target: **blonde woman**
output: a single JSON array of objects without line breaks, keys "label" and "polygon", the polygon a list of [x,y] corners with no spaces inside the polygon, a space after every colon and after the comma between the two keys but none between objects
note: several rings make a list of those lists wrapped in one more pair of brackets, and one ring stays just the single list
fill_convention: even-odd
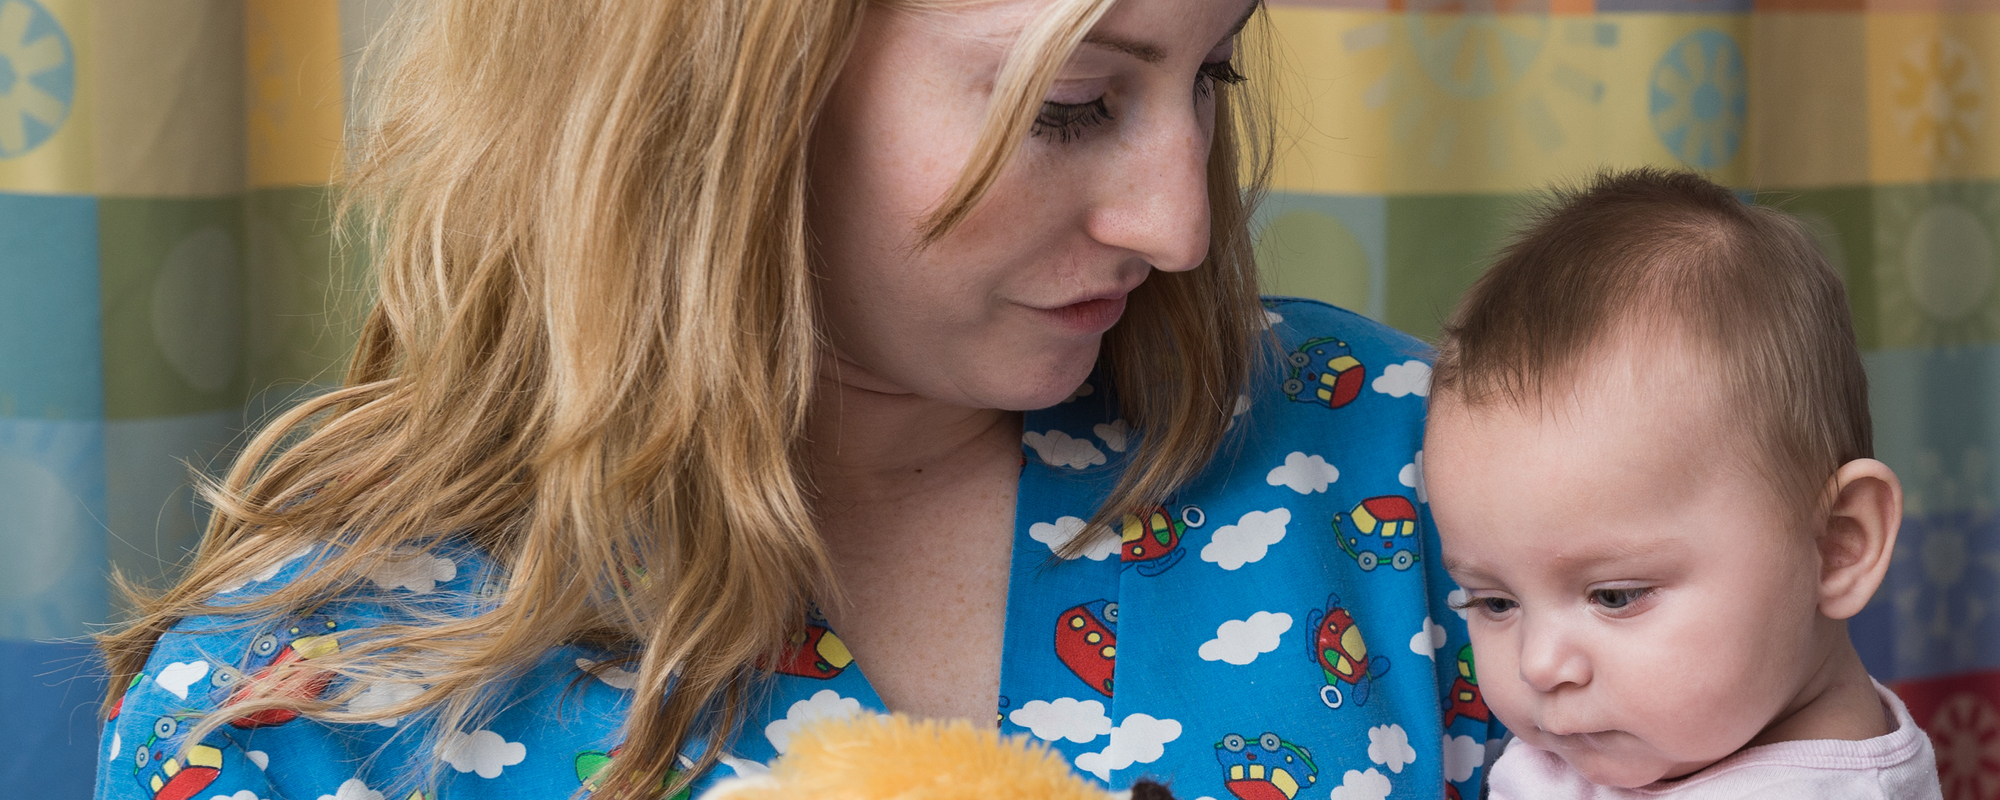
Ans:
[{"label": "blonde woman", "polygon": [[275,422],[211,492],[215,520],[187,577],[103,642],[115,677],[99,778],[100,798],[656,798],[759,770],[808,717],[885,710],[969,721],[1045,741],[1083,772],[1118,787],[1150,775],[1191,796],[1426,798],[1474,791],[1489,726],[1415,481],[1426,370],[1418,343],[1353,315],[1306,301],[1259,300],[1245,227],[1260,155],[1239,40],[1259,9],[1249,0],[435,0],[403,20],[347,185],[372,222],[379,294],[345,385]]}]

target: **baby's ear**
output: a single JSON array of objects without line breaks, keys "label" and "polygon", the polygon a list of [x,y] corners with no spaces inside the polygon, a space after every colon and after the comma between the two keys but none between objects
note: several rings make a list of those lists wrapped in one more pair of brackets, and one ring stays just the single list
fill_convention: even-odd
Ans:
[{"label": "baby's ear", "polygon": [[1884,579],[1893,552],[1902,516],[1902,488],[1893,470],[1875,459],[1857,459],[1842,466],[1830,482],[1832,501],[1818,545],[1821,567],[1819,611],[1831,619],[1848,619],[1861,611]]}]

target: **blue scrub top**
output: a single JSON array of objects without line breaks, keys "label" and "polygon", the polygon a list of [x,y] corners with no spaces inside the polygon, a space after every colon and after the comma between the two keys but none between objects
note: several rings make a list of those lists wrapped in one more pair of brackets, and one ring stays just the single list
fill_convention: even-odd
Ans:
[{"label": "blue scrub top", "polygon": [[[1477,797],[1487,742],[1503,732],[1480,698],[1462,613],[1453,610],[1420,480],[1422,425],[1429,380],[1428,351],[1420,342],[1349,312],[1311,301],[1275,298],[1264,303],[1284,356],[1237,404],[1230,440],[1204,473],[1155,509],[1121,520],[1121,541],[1101,543],[1066,561],[1055,556],[1116,482],[1135,437],[1102,386],[1085,385],[1069,402],[1027,414],[999,698],[1000,730],[1046,743],[1083,773],[1122,789],[1143,776],[1168,784],[1178,797],[1253,800]],[[501,711],[478,730],[449,734],[440,764],[420,752],[425,718],[336,725],[279,713],[234,720],[181,753],[193,720],[228,699],[238,682],[271,664],[336,648],[342,634],[410,613],[476,614],[504,577],[502,569],[469,544],[449,543],[429,553],[410,551],[368,577],[397,603],[337,600],[271,629],[245,629],[215,617],[189,619],[161,639],[104,730],[96,796],[104,800],[407,800],[415,798],[568,798],[617,752],[633,676],[614,670],[593,678],[581,671],[605,656],[577,646],[552,650],[509,689]],[[836,635],[814,619],[754,708],[724,761],[696,784],[760,771],[804,721],[822,716],[883,711],[883,704]],[[280,586],[316,560],[305,550],[239,591],[245,597]],[[360,695],[362,705],[403,699],[387,685]]]}]

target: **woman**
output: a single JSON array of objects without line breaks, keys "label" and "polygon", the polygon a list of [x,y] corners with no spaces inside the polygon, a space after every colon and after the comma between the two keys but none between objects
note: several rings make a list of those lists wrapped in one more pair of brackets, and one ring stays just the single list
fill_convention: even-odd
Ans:
[{"label": "woman", "polygon": [[1466,640],[1414,491],[1425,369],[1415,341],[1315,303],[1258,300],[1248,246],[1237,142],[1256,130],[1233,99],[1238,34],[1257,11],[1254,0],[592,0],[439,1],[407,20],[349,184],[374,221],[380,292],[346,384],[268,428],[212,494],[216,519],[187,578],[104,643],[117,679],[99,784],[104,797],[551,797],[650,798],[760,768],[804,718],[872,709],[977,721],[1046,740],[1084,771],[1121,787],[1145,775],[1170,779],[1183,796],[1291,797],[1314,785],[1374,799],[1474,790],[1488,717],[1455,654]]}]

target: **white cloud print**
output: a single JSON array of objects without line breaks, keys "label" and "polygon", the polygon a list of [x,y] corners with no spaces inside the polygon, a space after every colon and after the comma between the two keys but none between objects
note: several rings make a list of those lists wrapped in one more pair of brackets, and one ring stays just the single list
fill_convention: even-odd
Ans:
[{"label": "white cloud print", "polygon": [[1426,487],[1423,478],[1423,453],[1420,449],[1414,454],[1412,462],[1404,466],[1400,471],[1398,477],[1400,484],[1415,489],[1419,502],[1428,503]]},{"label": "white cloud print", "polygon": [[1254,563],[1265,557],[1269,547],[1283,540],[1292,512],[1282,507],[1268,512],[1252,511],[1242,516],[1236,524],[1220,527],[1200,553],[1202,559],[1217,564],[1226,570],[1236,570],[1248,563]]},{"label": "white cloud print", "polygon": [[218,590],[218,594],[229,594],[240,590],[252,583],[259,583],[270,580],[291,563],[311,553],[314,548],[306,546],[267,566],[244,581],[233,583]]},{"label": "white cloud print", "polygon": [[245,789],[239,791],[232,795],[217,795],[211,800],[264,800],[251,790]]},{"label": "white cloud print", "polygon": [[1319,455],[1311,455],[1301,452],[1291,452],[1282,465],[1272,469],[1267,475],[1267,484],[1274,486],[1285,486],[1300,494],[1324,493],[1329,484],[1339,479],[1339,470]]},{"label": "white cloud print", "polygon": [[1118,419],[1111,423],[1101,423],[1094,426],[1093,431],[1110,449],[1116,452],[1125,452],[1131,432],[1131,425],[1125,419]]},{"label": "white cloud print", "polygon": [[[1072,516],[1061,516],[1053,523],[1034,523],[1029,530],[1031,538],[1048,546],[1052,552],[1056,552],[1085,530],[1086,520]],[[1121,543],[1115,536],[1101,536],[1089,543],[1084,550],[1071,558],[1080,557],[1100,562],[1118,551]]]},{"label": "white cloud print", "polygon": [[429,555],[415,548],[401,547],[395,550],[388,559],[374,566],[366,575],[369,579],[385,590],[402,588],[416,594],[426,594],[435,590],[437,583],[451,580],[457,576],[457,564],[451,559]]},{"label": "white cloud print", "polygon": [[1398,398],[1414,394],[1421,397],[1428,397],[1432,371],[1430,366],[1420,361],[1413,360],[1398,364],[1392,364],[1386,367],[1382,375],[1377,378],[1370,384],[1375,391]]},{"label": "white cloud print", "polygon": [[[357,713],[364,713],[400,704],[416,698],[424,689],[420,685],[398,682],[368,683],[363,692],[351,701],[348,710]],[[377,724],[386,727],[394,727],[400,723],[401,716],[377,720]]]},{"label": "white cloud print", "polygon": [[1031,431],[1023,434],[1023,440],[1047,464],[1075,469],[1107,463],[1104,453],[1087,439],[1076,439],[1059,430],[1051,430],[1045,433]]},{"label": "white cloud print", "polygon": [[1444,646],[1448,635],[1446,630],[1426,616],[1423,621],[1421,630],[1412,636],[1409,646],[1412,652],[1435,660],[1435,651]]},{"label": "white cloud print", "polygon": [[1334,789],[1330,796],[1330,800],[1385,800],[1391,792],[1392,787],[1388,777],[1371,768],[1365,771],[1347,770],[1344,774],[1342,784]]},{"label": "white cloud print", "polygon": [[1367,753],[1371,761],[1388,767],[1392,772],[1397,773],[1416,759],[1416,754],[1409,742],[1407,732],[1398,724],[1390,724],[1370,728],[1369,733],[1370,742]]},{"label": "white cloud print", "polygon": [[469,734],[454,733],[447,736],[438,749],[440,757],[460,773],[473,772],[486,779],[498,778],[506,767],[521,763],[525,758],[527,748],[521,742],[510,742],[494,731],[482,729]]},{"label": "white cloud print", "polygon": [[1446,781],[1459,782],[1470,779],[1474,771],[1483,764],[1485,748],[1483,743],[1468,736],[1453,736],[1447,735],[1442,738],[1442,754],[1441,758]]},{"label": "white cloud print", "polygon": [[789,708],[785,718],[771,722],[765,728],[766,737],[780,754],[787,751],[792,737],[805,724],[814,720],[852,716],[863,712],[859,699],[843,697],[833,690],[825,689],[818,692],[808,699],[795,702]]},{"label": "white cloud print", "polygon": [[1110,734],[1113,727],[1102,703],[1095,700],[1080,701],[1073,698],[1059,698],[1051,702],[1036,700],[1030,701],[1009,714],[1008,719],[1015,724],[1030,729],[1036,737],[1049,741],[1064,739],[1080,744],[1087,743],[1102,735]]},{"label": "white cloud print", "polygon": [[1127,716],[1121,724],[1111,729],[1107,746],[1103,751],[1084,753],[1076,757],[1075,763],[1079,769],[1096,775],[1100,780],[1109,781],[1112,772],[1128,767],[1135,763],[1151,763],[1163,756],[1165,744],[1178,739],[1182,732],[1182,724],[1173,719],[1158,719],[1142,713]]},{"label": "white cloud print", "polygon": [[318,800],[384,800],[384,796],[381,792],[371,789],[365,782],[358,778],[350,778],[342,783],[336,790],[334,794],[328,795],[320,795]]},{"label": "white cloud print", "polygon": [[1207,661],[1221,661],[1238,666],[1250,664],[1261,654],[1277,649],[1282,634],[1290,629],[1294,620],[1289,614],[1258,611],[1245,620],[1228,620],[1217,627],[1216,638],[1199,645],[1198,656]]},{"label": "white cloud print", "polygon": [[205,660],[198,660],[194,662],[174,662],[167,665],[155,678],[155,683],[164,690],[184,700],[188,697],[190,686],[207,676],[210,671],[210,664]]},{"label": "white cloud print", "polygon": [[641,677],[636,669],[618,668],[599,669],[600,662],[577,657],[575,664],[580,671],[593,674],[596,679],[613,688],[625,691],[633,691]]}]

